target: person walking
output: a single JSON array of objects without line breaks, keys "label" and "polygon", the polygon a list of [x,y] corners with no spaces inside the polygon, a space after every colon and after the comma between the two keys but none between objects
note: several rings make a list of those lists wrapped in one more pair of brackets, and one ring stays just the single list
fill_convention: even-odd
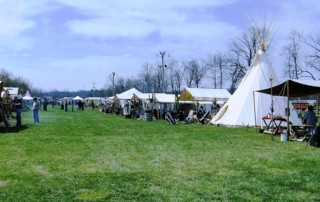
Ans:
[{"label": "person walking", "polygon": [[33,115],[34,123],[39,123],[39,116],[40,104],[36,97],[34,97],[33,100],[33,105],[32,109],[33,111]]}]

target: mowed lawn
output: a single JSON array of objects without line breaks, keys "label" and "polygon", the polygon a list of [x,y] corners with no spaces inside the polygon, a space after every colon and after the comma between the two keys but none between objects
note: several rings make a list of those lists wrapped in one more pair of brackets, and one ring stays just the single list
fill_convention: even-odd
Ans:
[{"label": "mowed lawn", "polygon": [[17,132],[11,130],[0,133],[0,201],[163,201],[320,201],[320,149],[309,146],[304,142],[281,142],[277,135],[273,141],[269,135],[259,133],[253,128],[233,128],[209,126],[197,124],[186,124],[168,125],[165,120],[149,121],[126,119],[122,116],[106,114],[88,109],[84,111],[66,112],[59,109],[50,107],[48,112],[40,112],[40,124],[33,123],[31,112],[23,112],[23,123],[26,127]]}]

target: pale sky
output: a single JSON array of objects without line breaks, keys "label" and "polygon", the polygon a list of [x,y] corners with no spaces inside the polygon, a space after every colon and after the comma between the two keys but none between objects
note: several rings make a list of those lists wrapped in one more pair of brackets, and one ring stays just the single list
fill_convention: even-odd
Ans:
[{"label": "pale sky", "polygon": [[275,11],[279,19],[277,23],[279,27],[273,42],[275,48],[269,58],[274,66],[281,66],[280,61],[284,60],[280,50],[286,42],[286,38],[293,29],[306,33],[313,32],[319,28],[320,8],[318,0],[271,0],[267,1],[245,0],[135,0],[0,0],[0,67],[4,68],[16,76],[20,76],[30,81],[33,87],[45,90],[67,90],[71,91],[92,89],[94,84],[96,89],[101,89],[106,83],[111,72],[116,72],[117,77],[136,77],[145,62],[155,64],[161,60],[156,56],[161,51],[167,51],[171,57],[181,62],[193,59],[204,59],[210,54],[226,51],[229,47],[232,39],[248,28],[249,24],[245,16],[253,9],[259,19],[267,9],[271,16]]}]

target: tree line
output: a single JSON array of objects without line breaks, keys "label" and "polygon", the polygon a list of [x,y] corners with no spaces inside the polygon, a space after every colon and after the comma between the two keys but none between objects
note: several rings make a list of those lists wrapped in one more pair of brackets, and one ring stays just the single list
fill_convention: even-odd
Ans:
[{"label": "tree line", "polygon": [[[76,92],[78,96],[89,97],[95,96],[100,97],[111,96],[114,94],[121,93],[133,87],[145,93],[162,93],[160,92],[180,93],[183,87],[189,87],[226,88],[233,93],[250,66],[258,48],[259,42],[257,40],[255,30],[252,28],[232,40],[227,51],[208,55],[205,59],[193,59],[185,61],[179,61],[173,58],[167,57],[166,52],[161,52],[165,63],[160,64],[154,64],[146,62],[136,76],[129,78],[118,76],[114,77],[111,73],[107,78],[108,82],[103,89],[95,90],[71,92],[67,91],[54,91],[46,92],[41,89],[33,88],[31,83],[26,79],[21,77],[17,77],[3,68],[0,71],[0,79],[6,86],[19,87],[23,94],[27,89],[35,96],[70,97],[75,95]],[[310,78],[316,80],[320,80],[320,32],[318,31],[306,34],[296,31],[292,31],[288,37],[284,47],[283,47],[281,56],[285,58],[284,71],[284,77],[291,79]],[[267,44],[265,50],[266,54],[272,48],[272,44]]]},{"label": "tree line", "polygon": [[[166,58],[168,63],[164,66],[157,64],[145,63],[136,77],[126,78],[122,77],[118,77],[114,82],[110,82],[106,86],[108,95],[112,95],[113,87],[115,93],[120,93],[133,87],[138,89],[143,92],[152,92],[156,93],[165,92],[176,92],[180,93],[183,87],[227,88],[232,94],[241,81],[251,64],[258,48],[259,42],[256,37],[255,29],[252,28],[233,39],[227,51],[209,55],[204,59],[194,59],[187,61],[179,61],[173,58]],[[288,37],[282,52],[282,56],[286,58],[284,66],[284,77],[291,79],[298,79],[306,77],[316,80],[320,79],[320,32],[311,33],[305,36],[297,31],[292,31]],[[273,49],[272,44],[266,44],[265,51],[268,55],[268,51]],[[113,79],[111,76],[107,79],[110,81]]]},{"label": "tree line", "polygon": [[119,77],[114,81],[111,73],[108,78],[109,82],[106,86],[107,91],[110,96],[114,88],[114,93],[119,93],[134,87],[143,92],[152,92],[156,93],[165,92],[176,92],[180,93],[183,87],[193,87],[197,88],[201,87],[214,88],[227,88],[232,94],[245,74],[248,68],[251,64],[252,60],[256,53],[258,44],[253,29],[245,32],[231,42],[229,50],[225,52],[219,52],[215,54],[208,55],[206,59],[193,59],[186,61],[179,61],[173,58],[166,57],[167,63],[163,67],[163,65],[147,63],[143,64],[142,68],[136,77],[129,78]]}]

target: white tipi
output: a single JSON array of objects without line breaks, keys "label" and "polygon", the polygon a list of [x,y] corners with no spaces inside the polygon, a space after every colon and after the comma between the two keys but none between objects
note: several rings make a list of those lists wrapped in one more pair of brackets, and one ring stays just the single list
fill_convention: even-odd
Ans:
[{"label": "white tipi", "polygon": [[[258,90],[272,87],[272,84],[278,84],[279,82],[278,78],[265,52],[267,44],[271,42],[273,32],[275,29],[273,22],[274,18],[273,17],[269,25],[265,17],[263,26],[259,28],[257,19],[253,14],[252,16],[253,21],[251,25],[252,30],[261,49],[257,51],[257,52],[252,63],[241,82],[238,88],[227,102],[210,122],[212,124],[219,124],[233,126],[263,126],[263,117],[272,112],[271,108],[273,108],[273,114],[278,115],[286,116],[287,98],[285,97],[280,97],[272,96],[256,92]],[[294,110],[291,110],[290,117],[290,121],[294,124],[300,124],[297,114]]]},{"label": "white tipi", "polygon": [[[270,88],[272,84],[280,83],[277,76],[265,53],[261,50],[259,50],[245,76],[241,82],[238,88],[235,92],[219,112],[213,118],[210,123],[215,124],[234,126],[255,126],[262,125],[262,118],[271,112],[271,104],[273,99],[273,107],[275,116],[276,115],[280,114],[285,117],[285,110],[287,101],[286,97],[273,96],[255,92],[256,91],[261,89]],[[295,111],[291,111],[290,121],[295,124],[299,124],[299,120]]]}]

